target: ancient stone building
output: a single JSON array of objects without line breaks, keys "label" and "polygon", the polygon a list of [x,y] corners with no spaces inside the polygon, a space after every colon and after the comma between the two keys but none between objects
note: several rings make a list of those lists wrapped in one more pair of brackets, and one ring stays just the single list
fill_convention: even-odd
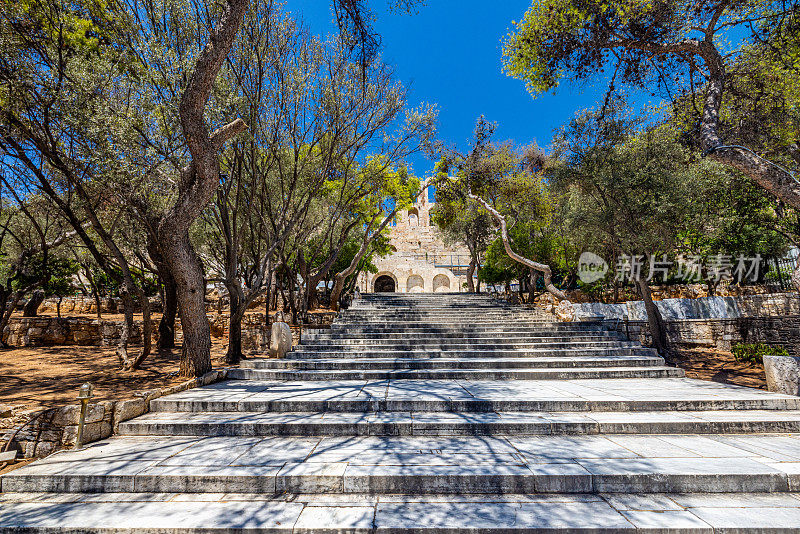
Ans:
[{"label": "ancient stone building", "polygon": [[469,262],[469,251],[463,247],[445,245],[437,229],[430,221],[430,212],[435,204],[424,195],[411,209],[398,214],[391,227],[391,243],[397,250],[392,255],[374,260],[378,273],[362,273],[359,282],[359,291],[364,292],[396,292],[405,293],[456,292],[465,291],[466,273]]}]

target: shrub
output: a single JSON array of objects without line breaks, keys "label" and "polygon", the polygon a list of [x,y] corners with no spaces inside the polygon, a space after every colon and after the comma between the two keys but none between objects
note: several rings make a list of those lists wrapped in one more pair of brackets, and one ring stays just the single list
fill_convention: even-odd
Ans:
[{"label": "shrub", "polygon": [[785,348],[778,346],[772,346],[762,343],[739,343],[732,346],[732,352],[736,361],[755,363],[763,363],[763,355],[783,355],[788,356],[789,354]]}]

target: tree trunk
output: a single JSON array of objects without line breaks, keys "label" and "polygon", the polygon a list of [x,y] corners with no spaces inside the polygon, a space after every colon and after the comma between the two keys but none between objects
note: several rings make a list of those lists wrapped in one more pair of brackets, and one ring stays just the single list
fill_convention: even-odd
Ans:
[{"label": "tree trunk", "polygon": [[97,319],[102,319],[101,301],[98,287],[97,286],[88,266],[84,266],[84,270],[88,281],[92,290],[92,294],[95,301]]},{"label": "tree trunk", "polygon": [[163,240],[160,247],[166,263],[174,278],[183,334],[183,339],[180,368],[180,375],[184,377],[197,377],[209,372],[212,368],[210,356],[211,341],[210,336],[210,326],[205,308],[205,282],[202,266],[190,241],[188,231],[178,232],[165,227],[160,234]]},{"label": "tree trunk", "polygon": [[165,272],[163,276],[162,281],[164,287],[163,294],[163,303],[162,316],[158,328],[159,334],[158,349],[170,349],[175,347],[175,321],[177,316],[178,306],[176,286],[175,281],[170,273]]},{"label": "tree trunk", "polygon": [[123,370],[132,368],[128,352],[128,345],[134,327],[133,320],[133,311],[134,305],[132,297],[124,285],[120,294],[123,304],[123,312],[124,318],[119,342],[117,348],[117,355],[120,361],[120,366]]},{"label": "tree trunk", "polygon": [[226,284],[229,296],[229,323],[228,346],[225,358],[225,363],[230,364],[238,364],[242,358],[242,347],[241,343],[242,335],[242,322],[243,314],[240,288],[236,287],[235,282],[232,281]]},{"label": "tree trunk", "polygon": [[61,318],[61,306],[63,298],[60,294],[57,301],[57,317],[60,318]]},{"label": "tree trunk", "polygon": [[526,258],[518,254],[512,249],[507,229],[507,223],[504,216],[483,199],[469,192],[468,197],[474,200],[483,206],[486,210],[490,212],[496,221],[500,224],[501,236],[505,251],[510,258],[522,264],[539,271],[543,274],[545,288],[558,299],[567,300],[566,295],[556,287],[551,280],[552,272],[550,266]]},{"label": "tree trunk", "polygon": [[467,273],[467,284],[468,292],[472,293],[476,292],[476,288],[473,279],[475,271],[477,267],[477,260],[473,257],[471,257]]},{"label": "tree trunk", "polygon": [[39,307],[45,299],[45,295],[44,291],[40,290],[35,290],[31,295],[23,309],[23,317],[37,317],[37,311]]},{"label": "tree trunk", "polygon": [[634,281],[638,291],[643,300],[647,314],[648,324],[654,347],[658,352],[662,356],[670,362],[672,359],[667,339],[665,325],[661,313],[653,300],[650,289],[646,281],[639,278]]},{"label": "tree trunk", "polygon": [[536,287],[539,276],[539,273],[533,269],[529,269],[529,286],[530,284],[529,293],[529,303],[533,303],[535,299],[536,293]]},{"label": "tree trunk", "polygon": [[210,347],[210,327],[205,309],[205,284],[202,265],[189,239],[189,227],[212,199],[219,186],[220,180],[218,155],[225,143],[246,129],[246,124],[240,118],[210,133],[204,113],[218,74],[234,42],[249,4],[248,0],[229,0],[218,5],[221,11],[219,22],[210,29],[207,42],[197,56],[194,68],[188,76],[179,106],[180,123],[191,160],[190,164],[181,171],[175,203],[158,223],[158,245],[167,265],[175,280],[183,334],[180,374],[185,377],[201,376],[211,370]]},{"label": "tree trunk", "polygon": [[158,237],[151,232],[148,232],[147,247],[147,252],[156,268],[158,278],[161,282],[163,288],[162,295],[162,317],[158,327],[159,336],[158,343],[158,349],[171,349],[175,347],[175,322],[178,310],[176,285],[175,280],[165,262],[157,241]]}]

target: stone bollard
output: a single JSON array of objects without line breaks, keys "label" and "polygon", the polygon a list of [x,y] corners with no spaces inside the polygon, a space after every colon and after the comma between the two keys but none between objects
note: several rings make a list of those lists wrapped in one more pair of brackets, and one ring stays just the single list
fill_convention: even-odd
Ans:
[{"label": "stone bollard", "polygon": [[800,357],[779,355],[764,355],[763,360],[768,390],[772,392],[798,396],[800,395]]},{"label": "stone bollard", "polygon": [[269,350],[270,357],[277,358],[283,358],[292,348],[292,335],[290,327],[284,320],[283,314],[280,311],[276,316],[276,320],[271,326],[271,330]]},{"label": "stone bollard", "polygon": [[575,311],[570,301],[566,300],[562,300],[555,309],[555,314],[559,321],[566,322],[570,322],[575,320]]}]

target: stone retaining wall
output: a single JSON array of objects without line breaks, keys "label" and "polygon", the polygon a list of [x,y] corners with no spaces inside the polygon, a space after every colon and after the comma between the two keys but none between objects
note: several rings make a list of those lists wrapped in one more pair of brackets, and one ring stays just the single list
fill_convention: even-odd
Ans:
[{"label": "stone retaining wall", "polygon": [[[40,411],[33,411],[27,414],[16,414],[23,416],[27,415],[25,423],[4,435],[0,441],[1,447],[11,438],[12,442],[11,447],[20,450],[25,458],[44,457],[63,447],[73,446],[76,441],[81,407],[79,403]],[[120,423],[149,412],[151,401],[163,396],[224,380],[227,376],[227,368],[216,371],[212,371],[199,378],[189,380],[172,386],[147,390],[136,393],[131,399],[102,401],[88,404],[83,435],[83,444],[106,438],[116,432]]]},{"label": "stone retaining wall", "polygon": [[[2,334],[6,344],[18,347],[64,345],[93,346],[111,346],[116,344],[121,336],[123,322],[79,317],[12,317]],[[135,343],[141,343],[141,323],[135,323],[131,341]],[[153,340],[157,342],[157,321],[153,321]]]},{"label": "stone retaining wall", "polygon": [[[35,317],[31,318],[13,317],[2,334],[4,340],[8,345],[18,347],[63,345],[94,346],[113,346],[118,342],[122,329],[122,322],[82,317]],[[242,326],[242,343],[244,351],[250,353],[262,352],[268,349],[270,328],[263,313],[245,314]],[[212,315],[210,319],[212,336],[219,338],[226,338],[229,330],[229,318],[224,315]],[[309,327],[328,327],[336,317],[335,312],[309,314]],[[141,324],[136,322],[131,343],[141,343]],[[152,329],[153,343],[158,341],[158,321],[154,320]],[[300,327],[292,327],[297,342],[299,342]],[[181,338],[179,319],[176,323],[176,337]]]},{"label": "stone retaining wall", "polygon": [[[744,317],[728,319],[690,319],[665,322],[669,342],[681,345],[711,347],[723,350],[731,350],[732,345],[739,343],[761,343],[783,347],[792,355],[800,356],[800,315],[794,315],[767,317]],[[652,345],[650,333],[646,321],[607,321],[606,325],[623,333],[628,333],[630,339],[639,341],[648,346]]]},{"label": "stone retaining wall", "polygon": [[[252,313],[244,316],[242,324],[242,350],[246,353],[256,353],[268,351],[271,331],[270,327],[275,318],[275,313],[271,314],[269,324],[264,313]],[[309,313],[308,322],[303,328],[324,328],[329,327],[337,316],[336,312]],[[229,331],[229,317],[225,315],[214,315],[210,317],[212,338],[226,338]],[[295,325],[291,327],[294,345],[299,344],[301,336],[301,327]]]},{"label": "stone retaining wall", "polygon": [[[96,314],[97,310],[96,300],[92,297],[64,297],[61,302],[60,308],[62,313],[75,313]],[[101,313],[121,313],[124,308],[121,299],[109,298],[100,298]],[[58,308],[58,299],[54,298],[49,298],[44,300],[38,309],[38,313],[56,313]]]},{"label": "stone retaining wall", "polygon": [[[672,299],[666,299],[655,302],[665,320],[696,319],[718,319],[748,317],[781,316],[800,314],[800,296],[796,293],[776,293],[755,295]],[[647,320],[643,301],[630,301],[616,304],[592,303],[572,303],[577,318],[587,315],[602,315],[609,319],[622,318],[627,315],[630,320]]]}]

